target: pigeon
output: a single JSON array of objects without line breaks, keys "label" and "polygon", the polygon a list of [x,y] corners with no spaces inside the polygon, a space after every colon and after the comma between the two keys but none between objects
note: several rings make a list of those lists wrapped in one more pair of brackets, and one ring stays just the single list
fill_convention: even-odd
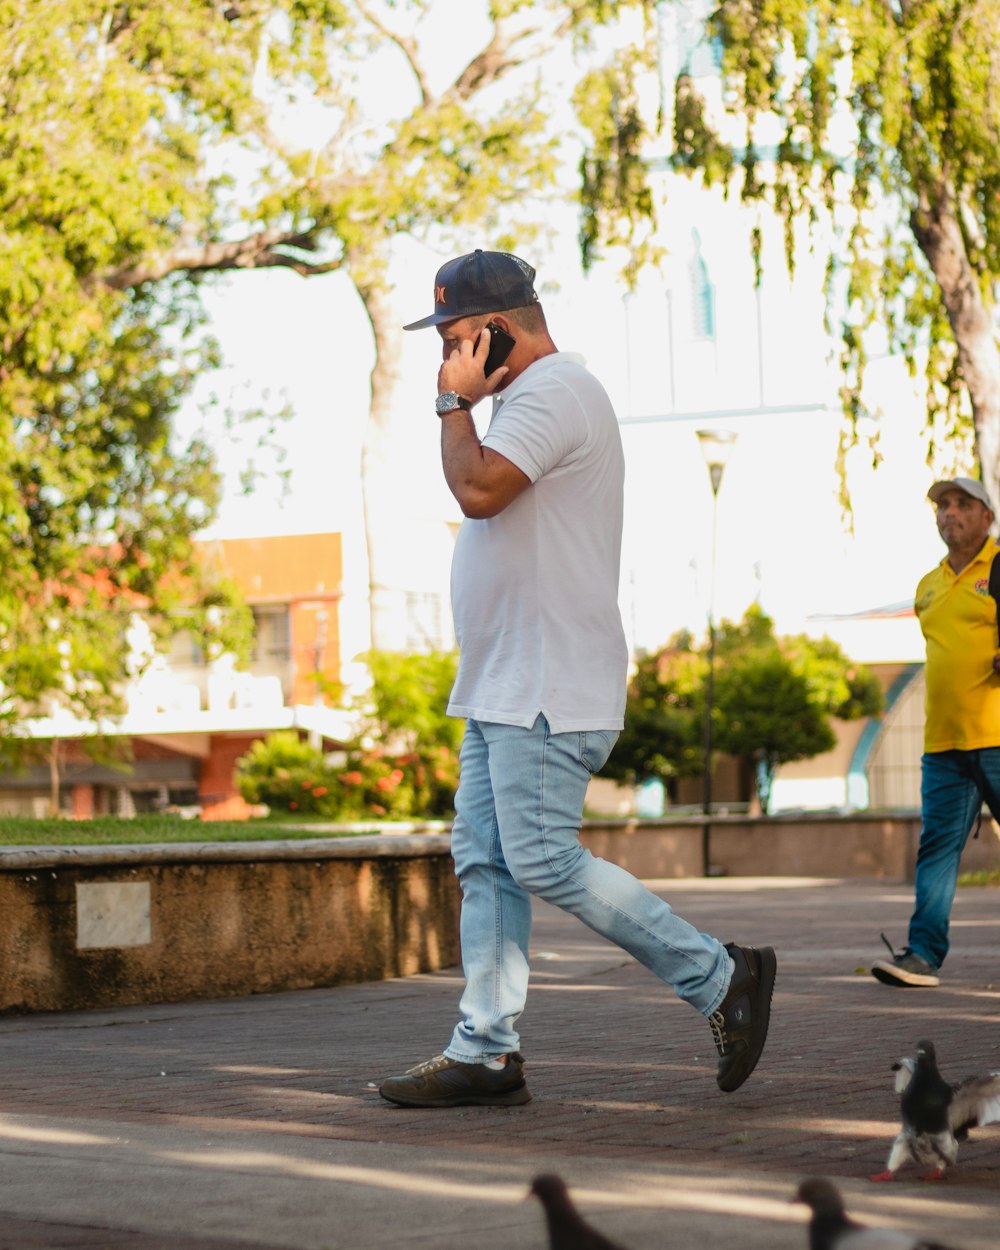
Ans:
[{"label": "pigeon", "polygon": [[927,1241],[908,1233],[868,1227],[847,1216],[840,1191],[830,1182],[821,1178],[810,1178],[802,1181],[792,1201],[801,1202],[811,1208],[812,1214],[809,1227],[809,1250],[950,1250],[941,1243]]},{"label": "pigeon", "polygon": [[626,1250],[618,1243],[613,1242],[587,1223],[578,1212],[571,1199],[566,1185],[562,1178],[553,1174],[537,1175],[531,1185],[530,1193],[539,1198],[545,1211],[550,1239],[550,1250]]},{"label": "pigeon", "polygon": [[870,1177],[873,1182],[891,1181],[905,1161],[912,1160],[929,1169],[920,1179],[929,1181],[941,1179],[946,1168],[957,1161],[958,1141],[967,1139],[969,1129],[978,1125],[1000,1122],[1000,1072],[966,1078],[952,1085],[938,1071],[934,1043],[923,1039],[917,1045],[915,1057],[906,1057],[892,1065],[896,1075],[896,1089],[901,1095],[901,1129],[892,1146],[885,1171]]}]

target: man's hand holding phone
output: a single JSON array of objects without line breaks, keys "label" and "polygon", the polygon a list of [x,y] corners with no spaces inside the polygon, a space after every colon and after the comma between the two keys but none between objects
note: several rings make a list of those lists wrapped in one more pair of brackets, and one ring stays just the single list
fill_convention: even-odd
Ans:
[{"label": "man's hand holding phone", "polygon": [[467,397],[474,403],[496,390],[509,370],[503,363],[513,349],[516,340],[500,327],[490,321],[474,340],[465,339],[442,364],[438,377],[438,392],[452,390]]},{"label": "man's hand holding phone", "polygon": [[[502,367],[516,344],[516,340],[510,334],[492,321],[487,323],[486,328],[489,349],[484,364],[484,374],[488,379],[498,368]],[[482,333],[476,343],[477,349],[482,337]]]}]

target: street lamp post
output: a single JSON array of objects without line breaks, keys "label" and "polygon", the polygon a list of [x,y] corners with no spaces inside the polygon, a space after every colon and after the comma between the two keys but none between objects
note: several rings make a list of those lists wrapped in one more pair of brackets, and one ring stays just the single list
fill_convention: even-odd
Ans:
[{"label": "street lamp post", "polygon": [[713,499],[712,514],[708,620],[708,666],[704,721],[703,811],[702,856],[704,877],[710,874],[710,822],[712,799],[712,770],[715,651],[716,644],[714,599],[715,593],[717,536],[717,502],[724,469],[728,461],[737,437],[736,433],[722,430],[698,430],[697,435],[702,453],[709,471]]}]

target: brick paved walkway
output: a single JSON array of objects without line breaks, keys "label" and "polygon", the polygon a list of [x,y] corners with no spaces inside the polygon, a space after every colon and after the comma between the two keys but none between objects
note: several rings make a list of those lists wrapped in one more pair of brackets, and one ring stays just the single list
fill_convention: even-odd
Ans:
[{"label": "brick paved walkway", "polygon": [[628,1247],[688,1250],[715,1236],[770,1250],[805,1248],[804,1215],[786,1201],[803,1174],[835,1177],[859,1218],[921,1231],[965,1250],[995,1250],[1000,1238],[1000,1125],[975,1132],[943,1184],[922,1185],[911,1169],[897,1185],[871,1186],[865,1177],[882,1168],[897,1122],[890,1064],[924,1035],[935,1041],[946,1076],[1000,1068],[1000,891],[960,890],[945,984],[933,991],[893,991],[863,972],[880,952],[879,929],[902,943],[912,888],[883,882],[711,881],[655,883],[681,914],[725,940],[773,943],[780,959],[771,1038],[757,1073],[737,1094],[724,1096],[714,1086],[715,1056],[708,1024],[627,957],[551,907],[539,906],[534,937],[533,985],[521,1033],[534,1100],[523,1108],[421,1112],[391,1107],[377,1095],[377,1081],[439,1051],[450,1032],[461,981],[455,971],[382,983],[232,1000],[0,1019],[0,1250],[74,1246],[145,1250],[217,1250],[238,1245],[273,1250],[365,1250],[370,1247],[546,1246],[538,1207],[522,1200],[532,1174],[546,1168],[565,1174],[591,1220]]}]

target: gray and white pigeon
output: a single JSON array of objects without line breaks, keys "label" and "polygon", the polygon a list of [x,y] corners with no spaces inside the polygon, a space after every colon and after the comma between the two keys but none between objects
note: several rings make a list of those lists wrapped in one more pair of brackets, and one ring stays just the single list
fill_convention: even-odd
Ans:
[{"label": "gray and white pigeon", "polygon": [[1000,1071],[967,1078],[953,1084],[944,1079],[938,1069],[934,1044],[926,1039],[918,1042],[915,1057],[905,1057],[891,1066],[896,1073],[896,1090],[900,1093],[901,1130],[893,1142],[885,1171],[872,1176],[871,1181],[892,1181],[902,1165],[911,1160],[929,1169],[920,1179],[940,1180],[946,1168],[957,1161],[958,1141],[967,1139],[969,1129],[978,1125],[1000,1122]]},{"label": "gray and white pigeon", "polygon": [[552,1174],[540,1174],[534,1178],[529,1192],[540,1199],[546,1215],[551,1250],[625,1250],[625,1248],[607,1238],[583,1219],[571,1200],[566,1183],[559,1176]]},{"label": "gray and white pigeon", "polygon": [[810,1207],[812,1214],[809,1226],[809,1250],[950,1250],[941,1243],[928,1241],[909,1233],[868,1227],[847,1216],[840,1192],[830,1181],[820,1178],[808,1178],[800,1184],[792,1201],[800,1202]]}]

